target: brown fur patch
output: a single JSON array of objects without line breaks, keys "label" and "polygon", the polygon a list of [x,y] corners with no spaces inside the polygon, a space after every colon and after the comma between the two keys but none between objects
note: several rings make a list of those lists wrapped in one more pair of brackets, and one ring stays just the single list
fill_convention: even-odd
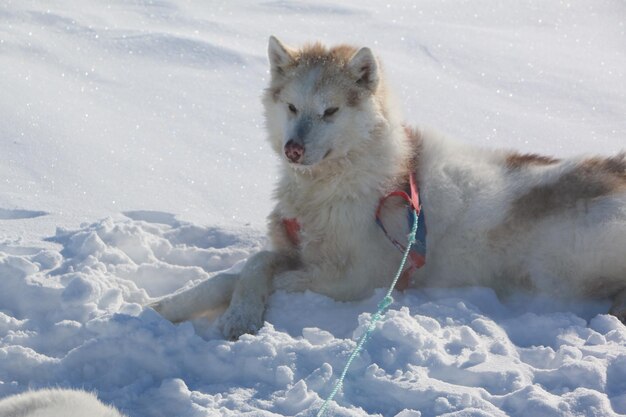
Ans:
[{"label": "brown fur patch", "polygon": [[277,102],[278,100],[283,87],[282,85],[278,86],[274,86],[269,89],[269,91],[274,102]]},{"label": "brown fur patch", "polygon": [[[288,79],[297,72],[305,72],[316,66],[323,66],[332,70],[323,72],[321,78],[316,81],[317,88],[337,81],[336,75],[350,60],[359,49],[348,45],[340,45],[328,48],[318,42],[305,45],[299,50],[291,52],[293,59],[288,63],[281,67],[279,72],[273,71],[270,86],[266,93],[268,97],[272,98],[275,102],[278,101],[280,93]],[[358,105],[363,95],[356,88],[347,90],[346,101],[349,107]]]},{"label": "brown fur patch", "polygon": [[350,107],[356,107],[361,101],[361,95],[359,91],[355,89],[351,89],[347,92],[346,97],[346,104]]},{"label": "brown fur patch", "polygon": [[[410,146],[410,153],[411,157],[407,162],[408,165],[407,170],[410,172],[415,172],[418,168],[422,150],[422,136],[420,131],[407,125],[403,125],[404,130]],[[419,178],[417,178],[418,184],[419,182]]]},{"label": "brown fur patch", "polygon": [[412,144],[421,144],[422,140],[422,136],[419,130],[408,125],[403,125],[404,130],[407,137]]},{"label": "brown fur patch", "polygon": [[561,161],[551,157],[534,154],[522,154],[514,153],[508,155],[506,159],[506,165],[508,169],[515,170],[523,168],[529,166],[543,166],[555,164]]},{"label": "brown fur patch", "polygon": [[576,206],[579,202],[592,200],[596,198],[626,189],[626,155],[622,154],[611,158],[593,158],[582,161],[578,166],[563,175],[554,183],[534,187],[514,201],[510,214],[511,219],[519,219],[523,218],[534,219],[546,216],[563,209],[570,209]]},{"label": "brown fur patch", "polygon": [[599,277],[596,279],[585,282],[582,291],[583,295],[590,298],[599,298],[614,297],[622,292],[626,290],[626,285],[623,279]]},{"label": "brown fur patch", "polygon": [[330,63],[344,65],[349,61],[352,56],[356,53],[358,49],[352,46],[343,44],[328,48],[318,42],[317,43],[305,45],[297,54],[296,61],[301,65],[314,65],[322,63]]},{"label": "brown fur patch", "polygon": [[279,75],[283,75],[288,71],[298,67],[303,68],[322,64],[330,64],[343,66],[349,62],[349,61],[358,50],[356,47],[342,44],[329,48],[318,42],[310,44],[306,44],[299,50],[294,52],[292,61],[288,64],[282,67]]},{"label": "brown fur patch", "polygon": [[589,174],[596,172],[597,173],[601,172],[613,176],[616,181],[626,183],[626,153],[621,153],[614,157],[606,158],[600,158],[598,157],[585,160],[580,166],[583,171]]}]

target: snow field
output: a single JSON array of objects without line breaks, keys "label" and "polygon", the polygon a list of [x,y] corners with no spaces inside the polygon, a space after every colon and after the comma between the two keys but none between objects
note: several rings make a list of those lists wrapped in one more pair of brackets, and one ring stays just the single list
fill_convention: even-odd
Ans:
[{"label": "snow field", "polygon": [[[479,0],[475,1],[314,2],[283,0],[254,3],[239,1],[201,3],[182,0],[30,1],[6,0],[0,3],[0,350],[0,397],[44,387],[85,388],[132,417],[261,416],[314,416],[383,294],[356,303],[338,303],[313,293],[272,295],[263,330],[236,342],[224,341],[213,324],[205,319],[173,326],[143,304],[240,264],[265,244],[263,229],[277,172],[275,159],[266,143],[259,97],[267,82],[266,40],[271,33],[293,46],[309,41],[368,45],[379,57],[409,123],[429,125],[472,144],[565,156],[587,152],[607,154],[626,148],[626,5],[618,0],[556,2]],[[518,294],[501,301],[487,288],[413,290],[394,296],[396,301],[351,370],[331,412],[335,416],[613,416],[626,414],[626,327],[607,314],[608,302],[563,302]]]},{"label": "snow field", "polygon": [[[131,416],[278,415],[312,416],[330,390],[358,337],[365,329],[383,290],[363,302],[339,303],[314,293],[294,294],[278,293],[271,297],[267,323],[257,336],[245,336],[235,343],[222,340],[219,330],[205,320],[174,325],[143,305],[152,298],[210,277],[214,272],[242,260],[262,246],[263,238],[249,231],[233,231],[195,226],[162,213],[127,213],[134,219],[118,222],[108,219],[74,230],[59,230],[52,239],[57,249],[4,246],[0,256],[0,288],[1,396],[46,386],[77,387],[98,391],[99,397]],[[415,290],[395,294],[396,301],[370,339],[363,354],[355,362],[331,412],[339,416],[389,415],[394,416],[464,415],[519,416],[617,415],[626,413],[626,328],[613,317],[602,313],[607,303],[579,303],[573,306],[557,306],[539,298],[517,297],[502,303],[490,289],[472,288],[452,290]]]}]

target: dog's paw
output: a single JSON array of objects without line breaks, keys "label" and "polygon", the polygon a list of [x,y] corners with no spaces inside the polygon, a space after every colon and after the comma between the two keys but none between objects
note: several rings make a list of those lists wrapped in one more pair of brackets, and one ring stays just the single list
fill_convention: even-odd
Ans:
[{"label": "dog's paw", "polygon": [[218,320],[218,326],[221,330],[224,337],[230,340],[236,340],[244,334],[256,334],[263,324],[263,319],[264,305],[256,306],[252,304],[246,305],[231,305]]},{"label": "dog's paw", "polygon": [[310,280],[309,275],[301,271],[286,271],[274,277],[273,284],[273,288],[276,290],[283,290],[289,292],[303,292],[311,288],[312,281]]},{"label": "dog's paw", "polygon": [[163,312],[165,308],[165,304],[166,304],[164,300],[158,300],[144,305],[144,308],[150,308],[154,310],[158,313],[164,316]]},{"label": "dog's paw", "polygon": [[180,322],[188,319],[182,315],[177,305],[167,298],[163,298],[163,299],[150,303],[144,306],[154,310],[166,319],[174,323]]}]

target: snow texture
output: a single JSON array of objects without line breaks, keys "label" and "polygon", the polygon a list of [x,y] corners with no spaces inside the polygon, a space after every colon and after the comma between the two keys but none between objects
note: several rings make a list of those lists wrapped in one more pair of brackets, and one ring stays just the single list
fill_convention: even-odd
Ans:
[{"label": "snow texture", "polygon": [[[212,322],[201,319],[175,326],[144,305],[154,298],[185,288],[224,270],[241,267],[246,258],[264,246],[264,219],[271,207],[270,194],[277,175],[276,160],[265,142],[259,97],[267,82],[266,39],[273,33],[290,45],[314,40],[370,46],[377,53],[410,123],[430,125],[468,143],[566,156],[589,152],[607,154],[626,148],[626,4],[618,0],[556,2],[483,0],[467,2],[309,2],[285,0],[258,2],[194,2],[179,0],[66,2],[4,0],[0,6],[0,336],[0,397],[45,387],[84,388],[131,417],[264,416],[315,416],[384,291],[360,302],[340,303],[313,293],[272,295],[265,325],[256,336],[244,336],[237,342],[224,341]],[[626,326],[606,313],[609,302],[562,302],[520,294],[501,301],[487,288],[412,290],[394,294],[395,302],[353,366],[329,414],[336,416],[626,416]]]}]

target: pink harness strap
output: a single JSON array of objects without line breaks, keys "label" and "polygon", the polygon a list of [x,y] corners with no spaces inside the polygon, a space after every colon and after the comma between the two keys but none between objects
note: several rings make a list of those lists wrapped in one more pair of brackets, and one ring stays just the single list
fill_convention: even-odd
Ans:
[{"label": "pink harness strap", "polygon": [[301,227],[299,223],[296,218],[292,218],[288,219],[284,219],[282,220],[287,236],[289,240],[294,246],[298,246],[300,243],[300,233]]},{"label": "pink harness strap", "polygon": [[[413,221],[419,221],[423,216],[421,212],[421,208],[418,190],[414,172],[409,175],[410,197],[406,192],[399,190],[393,191],[389,193],[380,200],[375,216],[376,222],[383,231],[392,244],[402,252],[406,251],[406,246],[399,242],[388,233],[382,221],[381,214],[382,208],[386,200],[391,197],[399,197],[406,201],[409,205],[410,217]],[[408,260],[410,264],[403,272],[395,287],[401,291],[410,287],[410,278],[413,272],[425,264],[425,253],[411,249]]]}]

